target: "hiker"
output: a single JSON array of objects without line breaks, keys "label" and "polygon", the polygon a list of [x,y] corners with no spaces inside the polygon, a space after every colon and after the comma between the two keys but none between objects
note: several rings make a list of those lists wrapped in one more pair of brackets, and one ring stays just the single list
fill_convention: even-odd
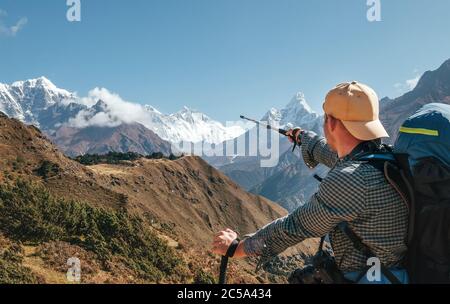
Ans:
[{"label": "hiker", "polygon": [[[241,241],[237,240],[237,234],[229,229],[220,232],[214,236],[212,251],[217,254],[241,258],[251,256],[260,256],[265,259],[276,255],[308,238],[322,238],[322,243],[328,235],[334,255],[333,262],[339,272],[337,283],[378,283],[382,284],[397,283],[408,283],[408,274],[402,265],[407,251],[406,241],[408,230],[408,206],[397,191],[386,179],[382,171],[369,162],[359,159],[364,155],[380,152],[388,148],[381,144],[381,138],[389,137],[379,119],[379,100],[373,89],[361,83],[355,82],[339,84],[327,94],[323,107],[325,113],[324,122],[325,139],[310,131],[298,129],[290,130],[288,135],[292,135],[301,147],[303,158],[309,168],[313,168],[322,163],[331,169],[326,177],[322,180],[318,190],[308,202],[287,216],[276,220]],[[369,257],[377,257],[381,263],[383,272],[377,281],[370,280],[366,274],[372,265],[367,265]]]}]

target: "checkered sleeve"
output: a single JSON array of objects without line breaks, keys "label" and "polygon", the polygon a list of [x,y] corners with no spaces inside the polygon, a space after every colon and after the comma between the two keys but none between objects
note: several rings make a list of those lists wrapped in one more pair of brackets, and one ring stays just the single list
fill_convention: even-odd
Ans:
[{"label": "checkered sleeve", "polygon": [[338,158],[337,154],[330,149],[326,142],[326,139],[317,135],[317,134],[311,131],[303,131],[299,136],[302,144],[301,149],[303,158],[306,164],[310,168],[314,168],[320,163],[321,163],[331,168],[334,166]]},{"label": "checkered sleeve", "polygon": [[245,240],[244,245],[244,250],[248,256],[259,256],[257,255],[272,256],[277,255],[286,249],[308,238],[322,237],[332,231],[340,223],[344,221],[351,221],[355,219],[364,212],[366,187],[365,186],[363,177],[353,174],[353,167],[340,170],[334,170],[325,178],[321,184],[317,193],[311,197],[310,201],[289,215],[285,217],[278,219],[267,225]]}]

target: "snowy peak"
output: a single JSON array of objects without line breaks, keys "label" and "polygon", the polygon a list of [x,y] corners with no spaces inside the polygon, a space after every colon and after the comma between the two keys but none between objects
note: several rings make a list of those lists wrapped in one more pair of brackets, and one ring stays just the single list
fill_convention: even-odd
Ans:
[{"label": "snowy peak", "polygon": [[191,109],[186,106],[184,106],[180,111],[174,114],[173,115],[179,119],[180,119],[184,120],[190,123],[194,123],[202,121],[203,122],[207,122],[212,120],[209,117],[202,113],[196,110]]},{"label": "snowy peak", "polygon": [[35,87],[43,88],[51,90],[53,89],[57,89],[55,85],[48,79],[43,76],[35,79],[31,79],[24,81],[17,81],[15,82],[10,86],[15,87],[24,87],[37,88]]},{"label": "snowy peak", "polygon": [[282,114],[279,110],[275,108],[271,108],[262,119],[262,121],[266,121],[271,123],[276,122],[280,122],[282,119]]},{"label": "snowy peak", "polygon": [[35,125],[40,127],[39,116],[42,112],[57,104],[59,104],[69,99],[74,99],[76,95],[68,92],[68,91],[57,88],[51,81],[44,77],[40,77],[40,78],[23,81],[17,81],[10,85],[4,84],[0,84],[0,110],[4,112],[9,116],[20,120],[26,123]]},{"label": "snowy peak", "polygon": [[157,109],[150,105],[144,105],[144,110],[151,113],[161,114],[162,113],[157,110]]},{"label": "snowy peak", "polygon": [[305,97],[303,93],[300,92],[295,94],[291,100],[285,107],[280,110],[273,108],[268,111],[262,119],[263,120],[275,125],[277,124],[283,127],[290,127],[297,126],[311,129],[317,124],[317,120],[320,116],[312,110],[307,102]]},{"label": "snowy peak", "polygon": [[108,104],[102,100],[101,99],[91,108],[96,112],[94,113],[103,112],[107,112],[108,110]]},{"label": "snowy peak", "polygon": [[72,95],[71,93],[63,89],[57,87],[47,78],[43,76],[35,79],[31,79],[24,81],[17,81],[12,84],[11,87],[13,89],[19,90],[23,92],[33,90],[42,90],[52,95],[62,95],[60,96],[68,95]]},{"label": "snowy peak", "polygon": [[293,110],[297,112],[310,113],[314,113],[314,112],[306,101],[305,96],[302,92],[299,92],[295,94],[295,95],[288,104],[285,108],[286,109]]},{"label": "snowy peak", "polygon": [[186,142],[186,141],[195,143],[200,142],[205,142],[217,144],[237,137],[244,133],[246,130],[238,126],[225,126],[221,123],[212,119],[203,113],[184,106],[179,112],[170,115],[158,114],[158,127],[151,128],[162,138],[172,142],[173,143]]}]

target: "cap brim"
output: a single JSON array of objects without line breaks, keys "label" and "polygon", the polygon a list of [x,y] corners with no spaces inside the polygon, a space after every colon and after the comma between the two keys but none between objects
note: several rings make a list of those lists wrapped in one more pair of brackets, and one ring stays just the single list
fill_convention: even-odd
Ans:
[{"label": "cap brim", "polygon": [[358,139],[363,140],[372,140],[380,138],[385,138],[389,137],[389,136],[382,124],[380,120],[376,120],[374,121],[341,121],[344,125],[351,134]]}]

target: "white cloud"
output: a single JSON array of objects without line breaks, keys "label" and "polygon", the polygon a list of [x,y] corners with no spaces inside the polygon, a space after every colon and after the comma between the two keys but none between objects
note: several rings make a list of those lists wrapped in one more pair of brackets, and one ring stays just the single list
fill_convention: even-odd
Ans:
[{"label": "white cloud", "polygon": [[396,83],[394,84],[394,88],[397,89],[398,93],[405,93],[405,92],[413,90],[417,85],[421,77],[421,76],[416,68],[413,72],[417,75],[415,77],[411,79],[407,79],[405,82],[401,83]]},{"label": "white cloud", "polygon": [[7,26],[4,22],[3,18],[7,17],[7,12],[3,10],[0,9],[0,36],[8,36],[12,37],[16,36],[19,31],[23,29],[28,22],[28,19],[25,17],[19,19],[16,24],[11,26]]},{"label": "white cloud", "polygon": [[[76,117],[69,120],[69,123],[72,127],[83,128],[90,126],[113,127],[117,126],[123,123],[129,123],[138,122],[145,125],[150,119],[149,114],[142,105],[123,100],[119,95],[111,92],[104,88],[95,88],[89,92],[87,97],[81,98],[75,101],[90,108],[79,112]],[[97,104],[101,99],[106,105],[105,109],[96,113],[94,112],[92,107]]]},{"label": "white cloud", "polygon": [[117,117],[112,116],[108,113],[102,112],[96,113],[93,117],[88,110],[82,110],[73,118],[69,119],[69,126],[79,128],[84,128],[92,126],[107,127],[115,127],[121,125],[122,121]]},{"label": "white cloud", "polygon": [[10,31],[12,36],[14,36],[22,29],[23,29],[28,22],[28,19],[24,17],[19,20],[16,25],[10,27]]},{"label": "white cloud", "polygon": [[412,90],[416,87],[420,79],[420,75],[418,75],[412,79],[406,80],[406,84],[409,89]]}]

